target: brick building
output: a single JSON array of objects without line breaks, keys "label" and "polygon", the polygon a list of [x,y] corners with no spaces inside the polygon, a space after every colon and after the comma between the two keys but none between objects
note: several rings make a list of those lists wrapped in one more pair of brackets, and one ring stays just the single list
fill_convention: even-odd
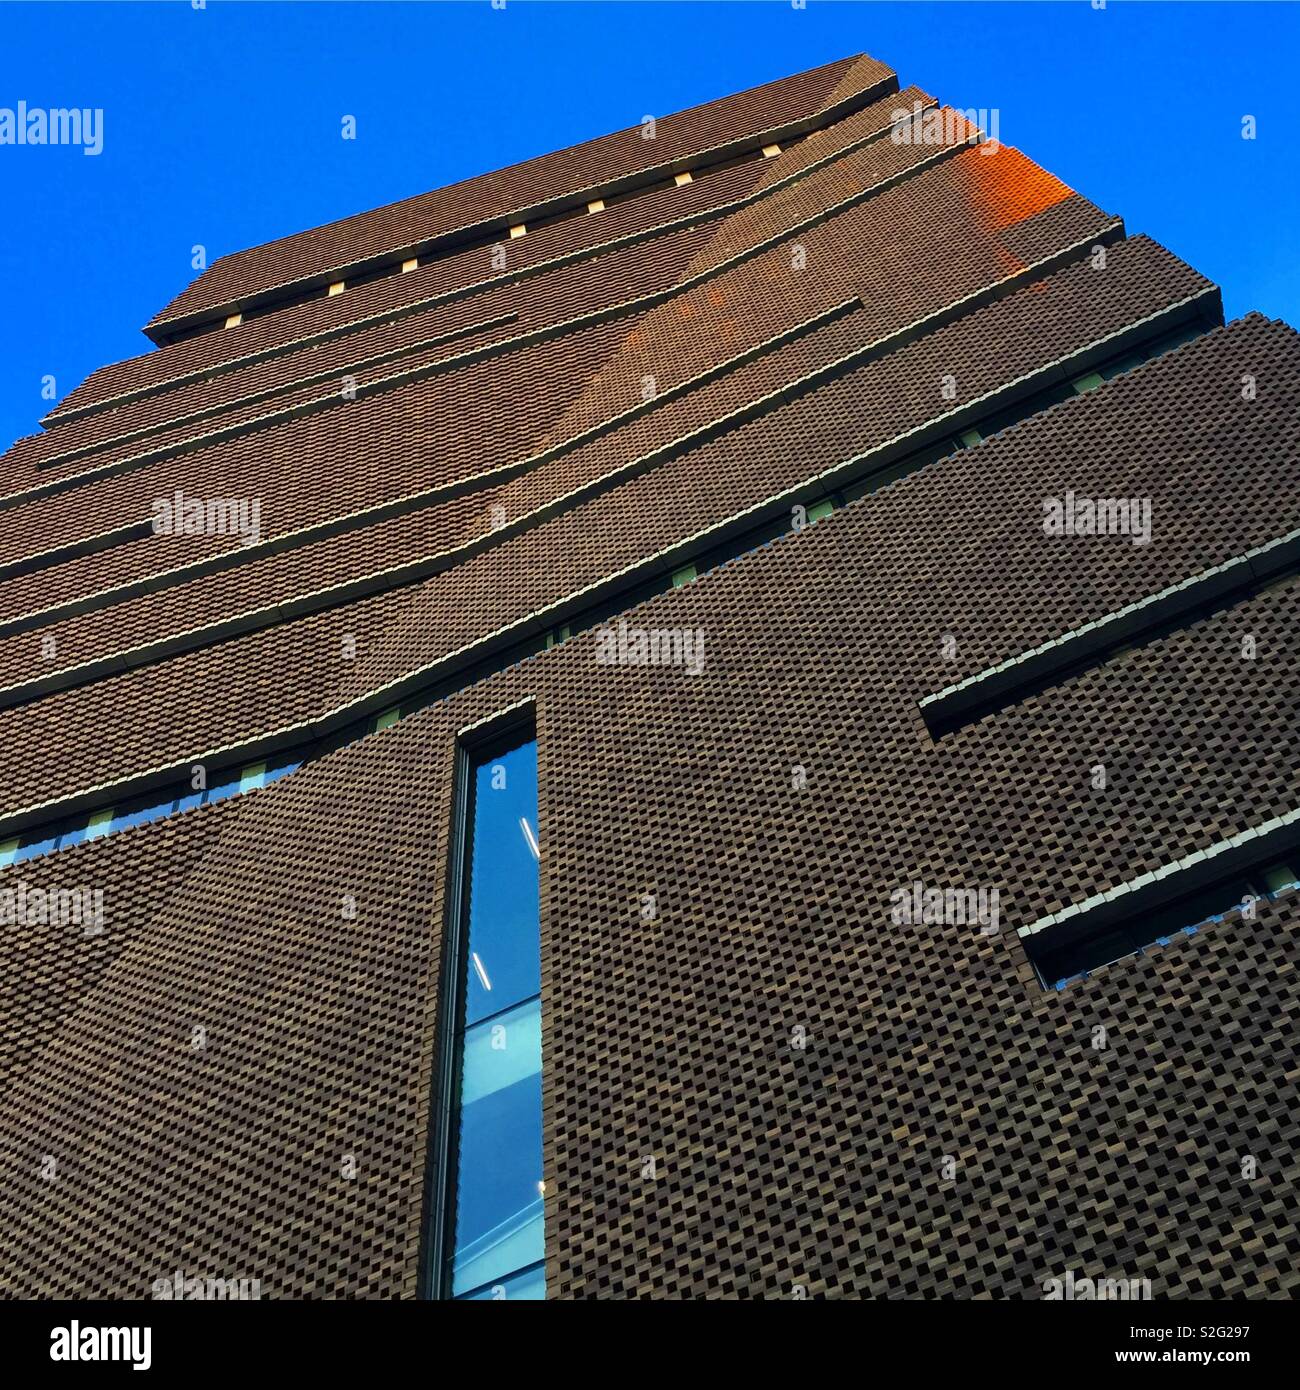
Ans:
[{"label": "brick building", "polygon": [[1218,290],[1177,258],[868,57],[857,57],[217,261],[145,327],[156,350],[98,370],[7,454],[0,527],[0,914],[4,918],[0,1288],[9,1296],[148,1298],[174,1277],[257,1281],[262,1297],[1045,1297],[1054,1278],[1142,1280],[1155,1298],[1296,1292],[1297,1057],[1300,339],[1256,314],[1224,326]]}]

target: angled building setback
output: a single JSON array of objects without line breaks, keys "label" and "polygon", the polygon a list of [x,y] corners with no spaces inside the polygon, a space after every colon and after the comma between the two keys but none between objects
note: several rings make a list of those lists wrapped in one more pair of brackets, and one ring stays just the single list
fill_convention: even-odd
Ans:
[{"label": "angled building setback", "polygon": [[10,1297],[139,1299],[178,1269],[288,1298],[1037,1298],[1066,1275],[1149,1280],[1154,1298],[1281,1298],[1297,1293],[1295,1042],[1300,916],[1300,337],[1255,313],[1225,324],[1215,284],[874,58],[859,56],[218,260],[145,325],[153,350],[95,371],[7,453],[0,507],[0,1291]]}]

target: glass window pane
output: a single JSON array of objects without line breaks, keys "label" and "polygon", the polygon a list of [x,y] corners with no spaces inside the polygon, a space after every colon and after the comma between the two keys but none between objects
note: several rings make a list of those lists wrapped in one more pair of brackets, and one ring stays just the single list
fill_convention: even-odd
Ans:
[{"label": "glass window pane", "polygon": [[59,836],[57,831],[43,829],[28,832],[24,837],[13,862],[19,862],[45,854],[55,849]]},{"label": "glass window pane", "polygon": [[465,913],[460,925],[463,964],[457,982],[463,986],[449,1061],[459,1069],[448,1155],[454,1181],[449,1210],[450,1240],[437,1253],[445,1281],[438,1287],[454,1298],[543,1298],[544,1234],[540,971],[540,850],[538,836],[537,747],[532,740],[472,763],[467,801]]},{"label": "glass window pane", "polygon": [[269,766],[265,780],[268,784],[297,770],[301,765],[301,761],[287,761]]},{"label": "glass window pane", "polygon": [[114,808],[109,829],[116,832],[151,821],[169,813],[175,802],[171,799],[159,802],[151,797],[147,799],[137,799],[119,808]]},{"label": "glass window pane", "polygon": [[539,875],[537,832],[537,774],[535,741],[484,762],[475,771],[469,913],[469,948],[465,1022],[468,1026],[540,992]]},{"label": "glass window pane", "polygon": [[465,1032],[460,1103],[452,1295],[478,1288],[544,1258],[542,1172],[541,1016],[540,999],[534,999]]},{"label": "glass window pane", "polygon": [[1268,894],[1274,895],[1296,886],[1300,881],[1300,873],[1289,863],[1279,863],[1266,867],[1262,872],[1263,881]]},{"label": "glass window pane", "polygon": [[88,836],[88,827],[83,821],[78,823],[61,832],[57,839],[57,848],[61,850],[69,848],[84,841]]},{"label": "glass window pane", "polygon": [[267,766],[265,761],[250,763],[241,769],[238,791],[243,792],[265,785]]},{"label": "glass window pane", "polygon": [[205,794],[205,802],[219,801],[227,798],[240,790],[240,779],[237,774],[233,775],[228,772],[223,772],[220,776],[220,780],[214,785],[208,787]]},{"label": "glass window pane", "polygon": [[464,1301],[486,1300],[503,1301],[542,1300],[545,1296],[545,1277],[544,1266],[539,1265],[534,1268],[506,1277],[484,1288],[457,1296]]}]

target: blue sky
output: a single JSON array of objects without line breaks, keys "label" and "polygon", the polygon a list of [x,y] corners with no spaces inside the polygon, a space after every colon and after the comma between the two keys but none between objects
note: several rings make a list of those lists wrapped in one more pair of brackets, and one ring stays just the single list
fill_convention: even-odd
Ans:
[{"label": "blue sky", "polygon": [[[1049,3],[860,3],[811,0],[802,12],[787,3],[601,3],[438,3],[292,4],[175,1],[155,4],[0,4],[0,107],[102,107],[105,149],[94,158],[77,149],[0,146],[0,446],[39,427],[42,377],[53,374],[61,398],[98,365],[149,350],[138,328],[192,278],[191,247],[202,243],[210,258],[638,122],[855,52],[867,51],[952,106],[998,108],[1002,136],[1137,232],[1149,233],[1224,287],[1228,316],[1254,309],[1300,324],[1300,278],[1292,261],[1300,222],[1300,154],[1292,109],[1300,89],[1300,6],[1283,3],[1110,3],[1097,12],[1084,0]],[[343,115],[356,116],[358,139],[340,139]],[[1257,118],[1257,139],[1241,139],[1243,115]]]}]

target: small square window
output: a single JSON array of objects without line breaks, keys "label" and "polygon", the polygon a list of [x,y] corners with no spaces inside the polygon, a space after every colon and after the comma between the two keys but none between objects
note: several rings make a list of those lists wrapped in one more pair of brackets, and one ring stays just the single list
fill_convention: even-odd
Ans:
[{"label": "small square window", "polygon": [[697,567],[692,563],[673,571],[671,578],[672,588],[679,588],[697,579]]},{"label": "small square window", "polygon": [[394,707],[375,716],[373,723],[372,732],[378,732],[393,726],[400,720],[400,707]]},{"label": "small square window", "polygon": [[1092,372],[1074,380],[1072,384],[1076,393],[1083,394],[1098,388],[1104,384],[1104,379],[1098,372]]},{"label": "small square window", "polygon": [[1300,885],[1300,873],[1288,863],[1278,863],[1265,868],[1260,872],[1263,883],[1270,897],[1274,897],[1279,893]]},{"label": "small square window", "polygon": [[238,789],[240,793],[265,785],[267,765],[265,761],[247,764],[241,769]]},{"label": "small square window", "polygon": [[824,498],[808,506],[806,510],[807,523],[812,524],[829,516],[833,513],[835,506],[833,499]]}]

